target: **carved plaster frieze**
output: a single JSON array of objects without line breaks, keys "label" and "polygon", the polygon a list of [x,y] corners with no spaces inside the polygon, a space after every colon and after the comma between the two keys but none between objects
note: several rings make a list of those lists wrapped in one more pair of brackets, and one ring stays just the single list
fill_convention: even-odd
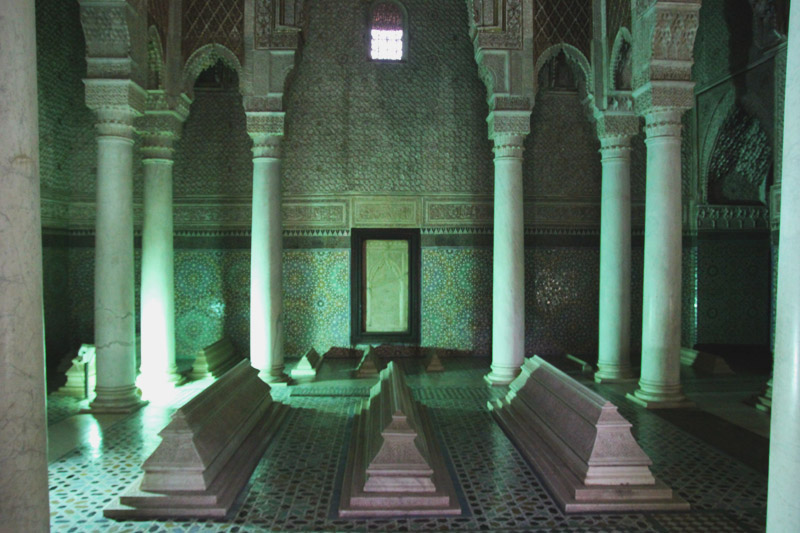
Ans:
[{"label": "carved plaster frieze", "polygon": [[85,79],[85,100],[87,107],[93,110],[108,108],[130,109],[133,114],[141,114],[146,108],[147,92],[133,81],[125,79]]},{"label": "carved plaster frieze", "polygon": [[58,199],[48,198],[43,195],[41,199],[41,223],[43,227],[69,227],[69,213],[70,205],[69,201],[62,200]]},{"label": "carved plaster frieze", "polygon": [[86,46],[87,78],[127,78],[132,79],[141,85],[145,85],[147,78],[147,17],[144,3],[138,0],[80,0],[80,15]]},{"label": "carved plaster frieze", "polygon": [[680,81],[651,81],[633,92],[634,108],[638,114],[645,115],[652,110],[665,109],[688,110],[694,106],[694,82]]},{"label": "carved plaster frieze", "polygon": [[[498,110],[490,112],[487,121],[489,128],[489,137],[497,142],[499,134],[508,137],[502,142],[507,143],[515,143],[518,141],[517,137],[525,137],[530,131],[530,110]],[[523,141],[519,140],[520,144]]]},{"label": "carved plaster frieze", "polygon": [[283,202],[282,207],[282,219],[284,228],[303,227],[344,228],[349,227],[349,202],[342,200],[338,201],[309,201],[305,202],[295,201]]},{"label": "carved plaster frieze", "polygon": [[596,123],[596,127],[598,138],[602,140],[606,138],[624,138],[628,139],[628,145],[630,138],[638,134],[640,130],[640,118],[634,113],[632,109],[624,110],[610,110],[603,112],[595,110],[594,116]]},{"label": "carved plaster frieze", "polygon": [[[652,106],[668,106],[691,107],[693,85],[690,80],[693,61],[693,47],[699,23],[700,0],[667,1],[661,0],[636,3],[634,26],[634,68],[633,83],[637,109],[646,109]],[[649,98],[653,103],[646,103]]]},{"label": "carved plaster frieze", "polygon": [[769,209],[765,206],[734,206],[700,205],[697,209],[697,230],[730,230],[753,229],[770,229]]},{"label": "carved plaster frieze", "polygon": [[246,125],[247,133],[251,135],[263,135],[282,136],[284,133],[285,113],[278,111],[251,111],[246,106]]},{"label": "carved plaster frieze", "polygon": [[354,197],[353,202],[353,214],[352,227],[420,227],[422,219],[421,198],[413,198],[390,196],[371,196],[369,197]]},{"label": "carved plaster frieze", "polygon": [[425,199],[423,203],[424,211],[424,226],[480,226],[491,225],[493,221],[493,201],[489,198],[484,200],[455,198],[451,199]]},{"label": "carved plaster frieze", "polygon": [[128,58],[131,45],[128,27],[128,12],[131,8],[126,0],[112,0],[108,1],[94,0],[80,0],[80,15],[86,46],[87,58]]}]

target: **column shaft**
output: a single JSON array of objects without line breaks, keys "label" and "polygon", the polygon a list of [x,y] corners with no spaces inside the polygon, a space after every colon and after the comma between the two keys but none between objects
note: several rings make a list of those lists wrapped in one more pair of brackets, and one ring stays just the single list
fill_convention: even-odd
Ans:
[{"label": "column shaft", "polygon": [[135,385],[136,372],[135,349],[135,308],[133,230],[133,196],[132,173],[133,146],[131,116],[117,116],[117,112],[108,112],[102,109],[97,112],[99,119],[96,216],[95,263],[95,338],[97,365],[96,397],[91,405],[92,412],[130,412],[140,407],[142,403]]},{"label": "column shaft", "polygon": [[179,380],[176,364],[174,319],[174,277],[172,159],[144,158],[144,215],[142,241],[141,306],[141,374],[138,380],[145,396],[152,396],[164,387]]},{"label": "column shaft", "polygon": [[648,113],[646,117],[647,145],[647,173],[645,223],[643,306],[642,367],[638,390],[629,398],[649,408],[672,407],[688,405],[680,387],[681,272],[682,237],[681,204],[681,123],[679,110],[668,109]]},{"label": "column shaft", "polygon": [[630,297],[631,275],[631,213],[630,186],[630,139],[626,137],[606,137],[601,140],[602,170],[599,312],[598,370],[595,375],[596,382],[611,382],[629,380],[632,376],[630,361]]},{"label": "column shaft", "polygon": [[[253,198],[251,256],[251,281],[250,340],[252,366],[260,370],[261,378],[270,383],[286,382],[288,378],[284,372],[282,294],[282,239],[280,161],[278,154],[278,144],[266,148],[257,146],[254,150],[253,169]],[[277,136],[273,142],[279,142]]]},{"label": "column shaft", "polygon": [[524,355],[525,319],[524,296],[524,239],[522,165],[522,135],[495,136],[494,223],[493,252],[492,347],[492,359],[491,372],[485,378],[491,385],[502,385],[510,383],[519,372]]},{"label": "column shaft", "polygon": [[36,57],[34,3],[26,0],[10,0],[3,3],[0,19],[0,90],[0,130],[2,134],[0,145],[0,366],[0,429],[0,529],[7,531],[41,532],[49,530],[49,505],[47,467],[47,431],[45,407],[45,385],[42,298],[42,263],[38,147]]},{"label": "column shaft", "polygon": [[796,3],[790,7],[790,16],[785,97],[781,199],[775,351],[771,421],[767,513],[767,531],[771,533],[795,531],[800,523],[800,504],[796,496],[797,481],[800,477],[800,279],[797,272],[800,259],[800,125],[796,118],[800,109],[800,6]]}]

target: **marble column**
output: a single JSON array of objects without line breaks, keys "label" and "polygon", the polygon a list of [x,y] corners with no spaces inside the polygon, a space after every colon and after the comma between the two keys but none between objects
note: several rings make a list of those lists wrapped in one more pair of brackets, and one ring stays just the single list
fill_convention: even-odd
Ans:
[{"label": "marble column", "polygon": [[681,320],[681,281],[682,233],[681,179],[681,108],[657,107],[645,113],[647,155],[644,260],[642,353],[642,366],[638,389],[627,398],[648,408],[666,408],[686,406],[688,402],[681,392],[680,376]]},{"label": "marble column", "polygon": [[[133,213],[133,121],[135,113],[132,108],[123,106],[101,107],[95,108],[98,146],[97,159],[95,264],[94,298],[96,361],[96,397],[89,406],[92,413],[125,413],[133,411],[144,405],[135,384],[136,372]],[[89,86],[96,80],[87,80],[87,94]],[[121,79],[121,84],[129,83]]]},{"label": "marble column", "polygon": [[608,383],[631,380],[632,376],[630,359],[631,246],[630,147],[630,136],[603,136],[601,140],[602,183],[600,253],[599,314],[598,369],[594,376],[596,382]]},{"label": "marble column", "polygon": [[522,168],[524,134],[495,133],[493,137],[495,158],[494,203],[492,332],[492,357],[491,372],[484,378],[492,385],[505,385],[511,382],[519,373],[524,357],[525,324],[524,287],[524,237]]},{"label": "marble column", "polygon": [[797,273],[800,260],[800,125],[796,118],[800,112],[800,40],[800,5],[795,3],[790,9],[789,33],[784,107],[783,152],[781,191],[776,330],[770,442],[767,513],[767,532],[774,533],[796,531],[800,520],[800,503],[796,496],[797,481],[800,477],[800,278]]},{"label": "marble column", "polygon": [[280,152],[281,136],[250,132],[253,143],[253,188],[252,211],[250,327],[251,365],[260,371],[260,378],[269,384],[286,383],[288,378],[284,371],[282,289],[282,230],[281,207]]},{"label": "marble column", "polygon": [[159,392],[171,387],[181,379],[176,367],[175,344],[173,220],[173,142],[174,134],[170,131],[144,133],[142,137],[142,161],[144,169],[144,214],[142,240],[141,303],[141,360],[140,373],[137,382],[146,399],[155,397]]},{"label": "marble column", "polygon": [[49,504],[47,466],[47,431],[45,407],[45,384],[42,297],[42,260],[39,181],[36,56],[34,3],[26,0],[4,1],[0,21],[0,93],[0,214],[0,366],[0,397],[3,407],[0,411],[0,529],[7,531],[41,532],[49,530]]}]

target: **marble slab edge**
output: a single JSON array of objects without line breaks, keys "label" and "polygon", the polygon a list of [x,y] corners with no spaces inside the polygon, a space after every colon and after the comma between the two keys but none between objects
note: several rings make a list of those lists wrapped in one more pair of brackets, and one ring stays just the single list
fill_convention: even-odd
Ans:
[{"label": "marble slab edge", "polygon": [[280,429],[290,409],[287,405],[274,400],[263,417],[256,425],[226,466],[208,488],[204,491],[172,491],[168,493],[158,493],[140,490],[143,474],[119,497],[111,501],[102,512],[105,517],[117,520],[139,520],[193,518],[222,518],[226,517],[239,493],[243,490],[270,443]]}]

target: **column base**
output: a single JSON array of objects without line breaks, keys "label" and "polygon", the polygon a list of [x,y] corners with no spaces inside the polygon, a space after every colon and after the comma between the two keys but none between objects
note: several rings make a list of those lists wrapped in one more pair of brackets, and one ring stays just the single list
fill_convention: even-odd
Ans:
[{"label": "column base", "polygon": [[259,378],[270,386],[284,386],[289,385],[292,381],[290,377],[281,369],[274,370],[260,370],[259,374]]},{"label": "column base", "polygon": [[134,385],[129,387],[115,388],[106,388],[96,387],[96,397],[89,405],[88,409],[81,410],[81,413],[96,414],[126,414],[133,413],[149,403],[142,399],[138,390]]},{"label": "column base", "polygon": [[505,368],[507,367],[497,368],[493,367],[490,373],[484,376],[484,380],[491,386],[504,386],[509,384],[520,374],[520,367]]},{"label": "column base", "polygon": [[594,373],[594,381],[597,383],[604,384],[627,383],[633,382],[637,379],[630,368],[605,368],[601,367]]},{"label": "column base", "polygon": [[661,393],[647,392],[640,388],[633,393],[626,394],[626,398],[636,404],[649,409],[662,409],[685,408],[694,407],[695,404],[678,391],[673,393],[665,392]]}]

